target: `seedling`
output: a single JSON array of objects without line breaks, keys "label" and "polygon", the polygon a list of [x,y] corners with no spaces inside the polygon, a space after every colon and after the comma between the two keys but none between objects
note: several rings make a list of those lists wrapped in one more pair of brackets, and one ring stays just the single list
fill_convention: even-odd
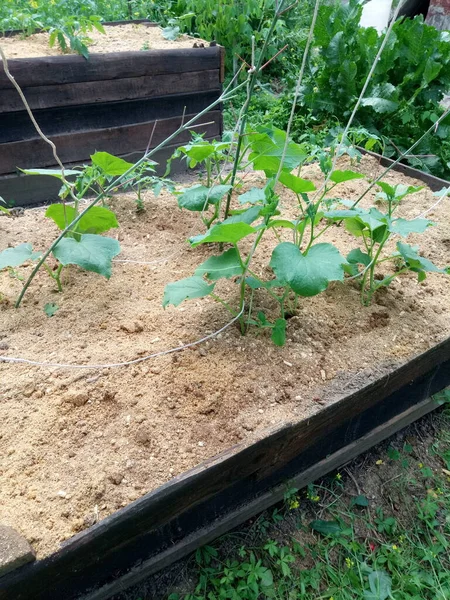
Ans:
[{"label": "seedling", "polygon": [[[361,302],[366,306],[370,304],[374,295],[380,288],[388,286],[395,278],[408,271],[412,271],[418,274],[418,282],[423,281],[426,277],[427,272],[449,273],[449,269],[439,268],[430,261],[419,254],[417,248],[400,241],[396,245],[396,251],[383,253],[389,241],[395,236],[406,238],[413,233],[421,233],[434,224],[427,219],[419,218],[409,220],[401,218],[395,218],[394,213],[402,199],[408,195],[420,191],[421,187],[406,186],[401,184],[393,187],[386,183],[380,181],[378,184],[382,190],[380,197],[387,205],[387,213],[381,213],[375,206],[368,209],[353,206],[351,202],[340,201],[340,205],[349,205],[348,209],[336,209],[325,212],[324,216],[332,222],[344,220],[346,230],[357,238],[361,238],[364,248],[358,248],[351,251],[347,257],[346,272],[354,277],[361,275]],[[376,271],[379,264],[393,260],[396,264],[396,270],[380,280],[376,278]]]},{"label": "seedling", "polygon": [[[235,316],[239,316],[242,334],[251,325],[264,329],[270,329],[272,341],[281,347],[285,343],[287,318],[295,313],[299,298],[315,296],[325,290],[331,281],[343,281],[346,260],[334,245],[327,243],[315,243],[324,230],[317,227],[323,217],[320,207],[325,194],[341,182],[363,177],[358,173],[347,171],[335,171],[330,178],[330,184],[319,195],[319,199],[310,199],[308,194],[317,190],[311,181],[293,175],[291,171],[299,167],[307,157],[302,146],[288,141],[285,153],[286,133],[281,130],[262,128],[249,136],[250,160],[255,170],[263,170],[267,178],[264,188],[255,187],[238,197],[241,208],[233,211],[231,216],[211,226],[206,233],[191,237],[189,241],[192,247],[207,243],[227,244],[232,246],[219,255],[212,256],[197,268],[192,277],[167,285],[164,293],[163,306],[171,304],[176,306],[185,300],[209,295],[220,303]],[[279,242],[273,250],[269,264],[273,277],[265,280],[252,269],[251,264],[263,236],[269,232],[274,233]],[[263,312],[257,310],[256,317],[243,314],[246,295],[250,294],[252,307],[254,292],[258,289],[265,291],[279,306],[280,316],[271,323]],[[281,214],[280,197],[275,189],[275,177],[283,160],[279,180],[282,185],[294,192],[298,200],[298,216],[294,219],[283,218]],[[233,278],[239,287],[239,308],[234,308],[215,293],[216,282],[223,278]],[[219,212],[221,199],[218,193],[215,205],[215,215]],[[282,233],[287,231],[294,241],[282,241]],[[205,202],[206,196],[201,196],[198,202],[199,211]],[[194,189],[199,195],[208,193],[199,186]],[[247,240],[249,236],[253,240],[249,250]]]}]

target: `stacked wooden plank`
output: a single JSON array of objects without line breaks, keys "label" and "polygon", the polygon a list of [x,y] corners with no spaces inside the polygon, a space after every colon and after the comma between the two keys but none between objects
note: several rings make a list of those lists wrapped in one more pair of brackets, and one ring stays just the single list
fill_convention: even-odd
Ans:
[{"label": "stacked wooden plank", "polygon": [[[73,55],[9,60],[9,69],[21,87],[37,121],[45,134],[56,144],[59,156],[66,165],[86,163],[93,152],[99,150],[126,157],[141,155],[151,139],[151,147],[155,147],[178,128],[183,119],[187,120],[208,106],[220,96],[223,78],[223,49],[218,46],[206,48],[156,50],[100,54],[92,54],[87,62],[83,57]],[[54,200],[59,187],[52,178],[46,177],[36,186],[36,180],[18,174],[17,168],[42,168],[56,166],[52,150],[38,135],[15,88],[2,70],[0,74],[0,196],[19,205],[27,205]],[[195,129],[209,139],[218,138],[222,131],[221,111],[219,106],[199,121],[206,125]],[[187,131],[177,139],[171,148],[191,138]]]}]

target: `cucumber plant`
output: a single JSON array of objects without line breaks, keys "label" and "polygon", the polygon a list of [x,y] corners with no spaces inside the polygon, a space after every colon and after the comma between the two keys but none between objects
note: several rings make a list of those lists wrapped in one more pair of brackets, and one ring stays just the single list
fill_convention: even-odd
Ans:
[{"label": "cucumber plant", "polygon": [[[332,281],[343,282],[347,274],[361,279],[361,298],[364,305],[369,304],[375,292],[406,271],[416,271],[421,282],[429,271],[447,273],[449,269],[441,269],[419,255],[416,248],[398,241],[396,251],[386,256],[382,253],[392,235],[398,235],[405,238],[411,233],[421,233],[433,224],[429,220],[420,218],[409,220],[395,217],[393,213],[403,198],[422,189],[400,185],[394,187],[382,182],[378,184],[381,189],[380,200],[388,204],[385,215],[374,207],[367,209],[356,206],[350,201],[329,199],[329,195],[339,184],[365,177],[360,173],[350,170],[335,170],[330,173],[330,161],[325,157],[319,163],[328,182],[318,191],[313,182],[295,175],[301,165],[311,160],[304,146],[286,139],[286,133],[278,129],[261,127],[249,134],[248,159],[254,170],[265,172],[266,182],[262,187],[255,187],[237,196],[241,208],[229,211],[232,215],[220,221],[221,201],[227,192],[223,188],[215,194],[215,188],[191,187],[188,195],[179,196],[191,199],[190,210],[203,210],[209,201],[214,207],[214,218],[206,223],[208,230],[189,239],[191,247],[215,243],[229,247],[199,265],[192,276],[166,285],[162,306],[177,305],[186,300],[208,296],[221,303],[234,317],[239,318],[242,334],[251,325],[264,329],[270,329],[273,342],[281,347],[285,342],[287,319],[295,313],[300,299],[314,296],[326,290]],[[318,242],[319,238],[338,221],[344,221],[347,231],[363,240],[365,250],[355,249],[345,258],[336,246],[327,242]],[[252,262],[264,236],[270,232],[274,234],[277,241],[266,269],[270,274],[267,278],[257,274]],[[253,300],[256,289],[265,292],[278,306],[279,316],[272,321],[259,309],[253,314]],[[233,280],[238,286],[238,301],[236,307],[216,292],[217,283],[223,278]],[[277,183],[294,194],[297,200],[296,218],[284,216]],[[397,267],[394,273],[380,280],[376,279],[376,266],[387,260],[396,260]],[[244,315],[245,299],[249,296],[250,310]]]},{"label": "cucumber plant", "polygon": [[[363,305],[369,305],[376,291],[389,285],[395,278],[408,271],[412,271],[418,274],[418,281],[423,281],[426,277],[427,272],[449,273],[449,269],[439,268],[430,261],[419,254],[417,248],[400,241],[396,242],[396,250],[386,251],[386,246],[395,235],[405,239],[411,234],[423,233],[427,228],[434,225],[431,221],[423,218],[405,219],[394,216],[394,212],[402,200],[408,195],[418,192],[422,187],[407,186],[402,184],[394,186],[380,181],[377,185],[383,190],[378,196],[387,206],[387,212],[383,213],[375,207],[365,208],[354,206],[352,202],[340,200],[340,204],[350,208],[336,208],[323,214],[330,222],[343,221],[348,232],[363,242],[363,249],[357,248],[351,251],[347,257],[348,265],[344,268],[353,277],[360,275],[361,287],[361,301]],[[376,278],[376,272],[379,265],[389,261],[394,262],[394,272],[380,279]]]},{"label": "cucumber plant", "polygon": [[[218,243],[232,246],[219,255],[213,256],[199,266],[191,277],[166,285],[162,306],[172,304],[176,306],[187,299],[209,296],[223,304],[235,317],[239,315],[242,333],[246,331],[249,325],[271,329],[273,342],[279,346],[285,343],[287,318],[294,314],[300,297],[312,297],[327,289],[330,282],[344,280],[346,260],[332,243],[315,243],[325,229],[318,227],[323,219],[323,213],[320,208],[326,194],[342,182],[362,177],[359,173],[348,171],[335,171],[331,176],[329,185],[316,198],[308,194],[317,191],[313,182],[292,174],[308,157],[302,146],[286,139],[286,133],[277,129],[260,128],[249,136],[249,159],[254,169],[265,171],[266,181],[264,187],[255,187],[237,197],[242,208],[232,211],[231,216],[214,224],[204,233],[191,237],[189,241],[193,248],[201,244]],[[255,316],[243,314],[246,295],[250,294],[251,306],[255,290],[264,290],[279,306],[279,316],[272,323],[261,310]],[[275,234],[278,243],[272,251],[269,263],[270,277],[265,279],[256,273],[252,266],[254,256],[264,236],[270,232]],[[296,218],[290,219],[283,216],[276,180],[277,171],[281,185],[294,193],[298,201]],[[216,294],[215,285],[221,278],[233,279],[239,287],[239,299],[237,308]],[[292,241],[283,240],[282,231],[292,236]],[[251,239],[250,245],[245,241],[246,237]]]}]

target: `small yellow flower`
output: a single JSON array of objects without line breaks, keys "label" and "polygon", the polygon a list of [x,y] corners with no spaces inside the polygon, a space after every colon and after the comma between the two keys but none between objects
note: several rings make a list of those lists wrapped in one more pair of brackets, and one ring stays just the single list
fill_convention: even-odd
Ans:
[{"label": "small yellow flower", "polygon": [[289,508],[292,510],[297,509],[300,505],[298,500],[296,499],[292,499],[294,500],[290,500],[289,504]]},{"label": "small yellow flower", "polygon": [[384,464],[384,461],[380,459],[376,461],[376,465],[380,465]]},{"label": "small yellow flower", "polygon": [[346,564],[349,569],[354,566],[354,561],[347,557],[345,560]]},{"label": "small yellow flower", "polygon": [[342,479],[342,475],[339,473],[336,474],[336,479],[340,481]]},{"label": "small yellow flower", "polygon": [[422,464],[424,463],[418,463],[418,468],[421,469],[422,469],[424,465]]}]

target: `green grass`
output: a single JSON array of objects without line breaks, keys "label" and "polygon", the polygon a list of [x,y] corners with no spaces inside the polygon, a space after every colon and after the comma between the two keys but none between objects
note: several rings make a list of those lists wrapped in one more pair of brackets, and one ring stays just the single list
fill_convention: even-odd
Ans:
[{"label": "green grass", "polygon": [[262,600],[266,599],[287,600],[449,600],[450,593],[450,408],[444,408],[429,416],[355,461],[346,468],[300,492],[288,488],[283,505],[261,515],[248,525],[199,550],[188,560],[176,566],[163,577],[146,584],[124,597],[135,600]]}]

